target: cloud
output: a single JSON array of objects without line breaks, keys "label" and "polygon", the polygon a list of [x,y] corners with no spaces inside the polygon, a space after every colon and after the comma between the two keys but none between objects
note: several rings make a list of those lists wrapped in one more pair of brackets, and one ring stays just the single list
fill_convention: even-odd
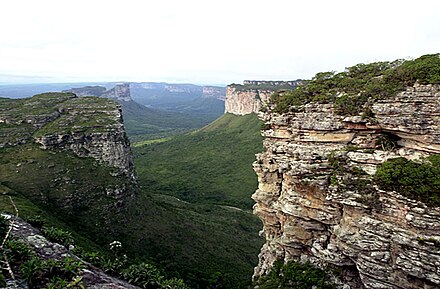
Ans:
[{"label": "cloud", "polygon": [[179,1],[175,0],[155,1],[55,1],[51,0],[29,1],[21,0],[2,3],[4,15],[0,20],[0,26],[6,27],[0,40],[0,73],[22,75],[50,76],[59,81],[91,81],[116,80],[139,81],[179,80],[215,83],[239,82],[247,78],[270,79],[293,79],[311,76],[319,70],[339,70],[359,62],[386,60],[439,52],[440,44],[439,36],[440,18],[435,14],[440,8],[440,1],[435,0],[405,1],[287,1],[283,0],[265,1],[199,1],[195,0]]}]

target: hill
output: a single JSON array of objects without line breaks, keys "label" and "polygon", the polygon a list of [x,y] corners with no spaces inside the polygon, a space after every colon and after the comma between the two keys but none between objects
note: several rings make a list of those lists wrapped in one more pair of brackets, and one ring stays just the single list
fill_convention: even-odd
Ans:
[{"label": "hill", "polygon": [[257,180],[251,166],[256,154],[262,150],[262,138],[260,134],[260,122],[255,114],[243,116],[237,116],[230,114],[225,114],[211,124],[195,132],[175,137],[165,142],[155,143],[134,148],[135,163],[139,179],[145,190],[157,193],[174,196],[188,202],[218,204],[236,206],[245,209],[251,209],[253,202],[250,197],[257,187]]}]

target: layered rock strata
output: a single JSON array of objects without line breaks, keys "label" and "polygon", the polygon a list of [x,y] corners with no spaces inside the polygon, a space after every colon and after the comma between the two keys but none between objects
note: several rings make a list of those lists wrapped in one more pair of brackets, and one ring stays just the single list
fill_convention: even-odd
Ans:
[{"label": "layered rock strata", "polygon": [[[264,140],[264,152],[258,155],[254,167],[259,179],[259,188],[252,197],[256,202],[253,212],[263,220],[262,235],[267,239],[259,256],[259,263],[255,270],[255,276],[266,274],[276,260],[310,262],[333,273],[336,282],[343,288],[440,288],[440,209],[406,197],[398,192],[381,190],[370,181],[380,164],[391,158],[404,157],[408,159],[419,160],[432,154],[440,153],[440,86],[424,85],[415,85],[398,94],[393,98],[376,101],[371,107],[372,117],[352,116],[346,117],[335,114],[332,104],[309,103],[298,108],[298,112],[285,114],[260,113],[260,117],[265,121]],[[382,145],[384,138],[393,139],[397,145],[387,149]],[[361,179],[368,182],[369,186],[346,185],[360,183]],[[355,170],[363,174],[354,174]]]},{"label": "layered rock strata", "polygon": [[257,113],[261,110],[262,106],[268,103],[270,96],[273,92],[271,91],[265,91],[253,89],[242,91],[237,90],[237,88],[228,86],[226,92],[225,113],[230,113],[238,115],[244,115],[252,113]]},{"label": "layered rock strata", "polygon": [[227,86],[226,90],[225,113],[230,113],[238,115],[244,115],[252,113],[257,113],[269,103],[271,94],[277,90],[288,89],[292,89],[301,84],[301,80],[291,81],[255,81],[245,80],[242,85],[232,84]]}]

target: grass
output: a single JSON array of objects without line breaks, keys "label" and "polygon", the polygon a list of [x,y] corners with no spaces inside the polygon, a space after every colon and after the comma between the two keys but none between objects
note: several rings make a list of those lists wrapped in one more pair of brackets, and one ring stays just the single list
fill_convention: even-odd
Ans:
[{"label": "grass", "polygon": [[131,144],[132,147],[141,147],[141,146],[153,144],[166,142],[172,139],[171,137],[168,137],[164,138],[154,139],[142,141],[136,142]]},{"label": "grass", "polygon": [[256,115],[237,116],[230,114],[226,114],[211,124],[195,132],[173,138],[166,141],[140,146],[134,148],[134,160],[139,180],[145,191],[162,194],[171,195],[189,202],[216,204],[235,206],[245,209],[251,209],[253,202],[250,197],[257,187],[257,178],[252,168],[252,163],[255,158],[255,154],[262,151],[262,138],[260,134],[260,122]]}]

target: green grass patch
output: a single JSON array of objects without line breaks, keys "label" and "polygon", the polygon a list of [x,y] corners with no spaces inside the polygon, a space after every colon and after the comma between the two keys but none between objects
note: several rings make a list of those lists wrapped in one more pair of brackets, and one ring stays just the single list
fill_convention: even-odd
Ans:
[{"label": "green grass patch", "polygon": [[146,145],[161,143],[166,142],[172,139],[171,137],[165,137],[167,138],[162,138],[156,139],[146,140],[133,143],[132,142],[132,147],[140,147]]}]

